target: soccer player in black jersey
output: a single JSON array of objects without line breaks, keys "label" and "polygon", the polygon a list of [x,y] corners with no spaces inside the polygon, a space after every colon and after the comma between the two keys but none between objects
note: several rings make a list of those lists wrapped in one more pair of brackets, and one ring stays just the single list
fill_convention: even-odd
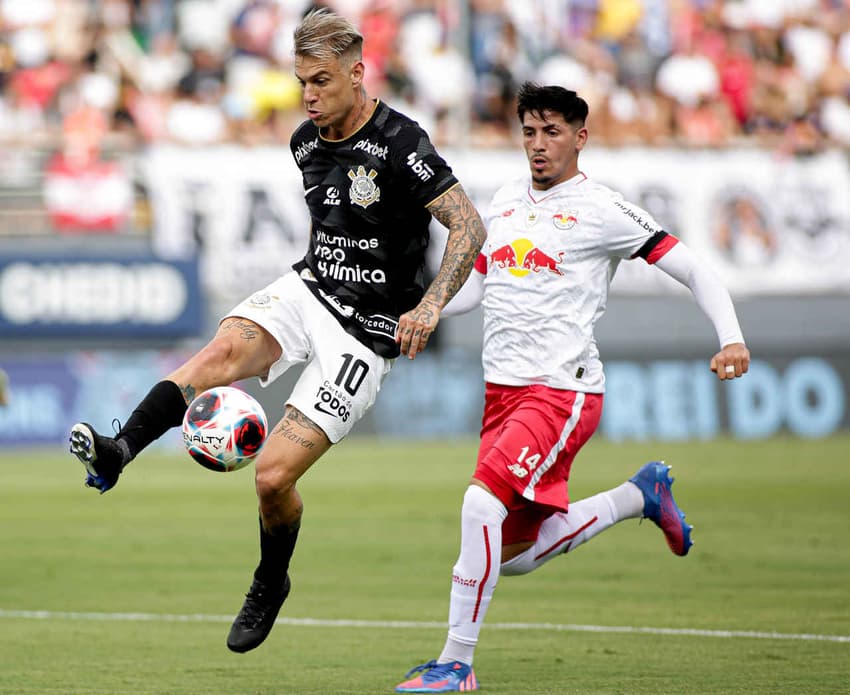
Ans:
[{"label": "soccer player in black jersey", "polygon": [[[438,154],[426,134],[415,122],[365,93],[361,34],[345,19],[324,9],[309,13],[295,31],[295,73],[303,88],[303,101],[308,118],[291,137],[292,154],[302,172],[305,198],[311,217],[310,243],[305,257],[279,279],[241,302],[222,320],[213,339],[185,363],[152,388],[113,438],[99,435],[88,422],[72,426],[70,450],[88,470],[86,484],[104,493],[115,485],[123,468],[146,446],[182,421],[188,403],[205,389],[256,376],[265,386],[295,364],[305,368],[257,459],[255,473],[260,515],[260,558],[250,589],[227,638],[228,648],[239,653],[255,648],[266,638],[291,587],[288,572],[304,508],[295,483],[333,443],[340,441],[373,403],[384,377],[399,354],[412,359],[425,347],[438,322],[442,308],[467,279],[486,235],[482,220],[445,161]],[[427,289],[424,285],[425,255],[432,216],[448,228],[448,241],[440,268]]]}]

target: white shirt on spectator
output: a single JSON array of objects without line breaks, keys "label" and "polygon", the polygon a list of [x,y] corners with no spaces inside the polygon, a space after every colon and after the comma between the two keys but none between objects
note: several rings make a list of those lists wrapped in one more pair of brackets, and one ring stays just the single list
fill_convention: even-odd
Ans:
[{"label": "white shirt on spectator", "polygon": [[831,60],[833,49],[833,42],[831,37],[824,31],[816,27],[801,24],[789,27],[784,35],[784,42],[793,56],[794,64],[797,70],[804,79],[809,82],[814,82],[820,77]]},{"label": "white shirt on spectator", "polygon": [[656,86],[664,94],[687,106],[694,106],[704,97],[711,97],[717,94],[720,84],[718,73],[710,59],[703,55],[680,53],[674,53],[662,63],[656,76]]},{"label": "white shirt on spectator", "polygon": [[212,144],[223,140],[226,134],[226,120],[220,108],[216,105],[199,103],[188,100],[178,100],[169,109],[166,122],[167,133],[169,137],[186,144],[197,145]]}]

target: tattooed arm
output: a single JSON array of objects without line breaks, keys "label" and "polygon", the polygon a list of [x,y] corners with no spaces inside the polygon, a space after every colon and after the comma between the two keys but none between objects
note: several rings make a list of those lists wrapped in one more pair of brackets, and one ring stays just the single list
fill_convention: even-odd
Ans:
[{"label": "tattooed arm", "polygon": [[440,267],[435,278],[416,307],[400,317],[397,336],[401,352],[412,359],[424,349],[439,320],[441,310],[463,285],[470,273],[486,237],[486,232],[482,219],[461,186],[457,185],[427,207],[432,215],[448,229],[448,239]]}]

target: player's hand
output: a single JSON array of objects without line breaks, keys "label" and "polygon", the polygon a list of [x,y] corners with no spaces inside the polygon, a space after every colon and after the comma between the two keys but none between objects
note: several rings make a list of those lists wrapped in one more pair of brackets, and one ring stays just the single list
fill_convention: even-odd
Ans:
[{"label": "player's hand", "polygon": [[399,318],[396,340],[400,347],[401,355],[407,355],[409,359],[414,359],[416,355],[424,349],[439,320],[440,310],[438,305],[431,300],[423,299],[416,307]]},{"label": "player's hand", "polygon": [[744,343],[733,343],[723,347],[717,354],[712,357],[710,364],[711,370],[716,373],[720,380],[733,379],[741,376],[748,371],[750,360],[750,355],[749,351]]}]

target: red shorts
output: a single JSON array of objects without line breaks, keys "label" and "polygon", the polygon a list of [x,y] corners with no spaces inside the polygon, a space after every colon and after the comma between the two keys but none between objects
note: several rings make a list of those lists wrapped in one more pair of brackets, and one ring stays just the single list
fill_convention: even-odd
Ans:
[{"label": "red shorts", "polygon": [[503,525],[503,545],[534,540],[543,521],[555,511],[566,511],[568,506],[568,479],[573,459],[598,426],[602,410],[603,395],[556,389],[542,385],[522,386],[507,386],[487,383],[479,453],[474,477],[484,483],[507,507],[509,514]]}]

